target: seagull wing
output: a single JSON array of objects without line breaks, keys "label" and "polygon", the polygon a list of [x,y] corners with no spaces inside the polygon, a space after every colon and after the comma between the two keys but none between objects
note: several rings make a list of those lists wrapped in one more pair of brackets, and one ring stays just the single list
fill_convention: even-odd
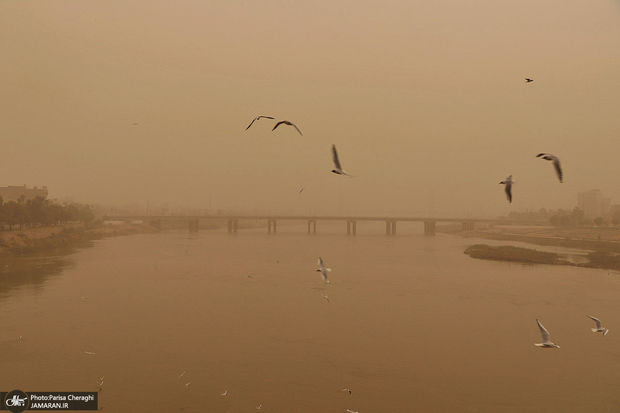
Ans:
[{"label": "seagull wing", "polygon": [[258,118],[254,118],[250,124],[249,124],[246,128],[247,131],[253,124],[257,119],[260,119]]},{"label": "seagull wing", "polygon": [[299,129],[295,124],[291,123],[289,124],[294,127],[299,133],[302,137],[303,136],[302,132]]},{"label": "seagull wing", "polygon": [[272,131],[274,131],[278,126],[282,124],[286,124],[288,122],[284,121],[279,121],[279,123],[278,121],[274,127],[273,127]]},{"label": "seagull wing", "polygon": [[602,324],[600,320],[594,317],[590,316],[587,316],[590,318],[595,321],[597,329],[601,329],[602,328]]},{"label": "seagull wing", "polygon": [[537,318],[537,323],[541,332],[543,343],[549,343],[550,341],[550,336],[548,332],[544,327],[539,321]]},{"label": "seagull wing", "polygon": [[512,199],[511,189],[512,185],[512,176],[511,175],[503,181],[499,183],[505,185],[505,191],[507,198],[511,204]]},{"label": "seagull wing", "polygon": [[333,143],[332,148],[333,161],[335,166],[335,167],[337,170],[342,171],[337,152],[335,145]]},{"label": "seagull wing", "polygon": [[555,170],[561,184],[563,182],[562,175],[562,170],[561,168],[559,159],[556,157],[554,157],[553,160],[553,164],[555,168]]},{"label": "seagull wing", "polygon": [[321,257],[319,257],[318,260],[318,265],[321,270],[325,268],[323,261]]}]

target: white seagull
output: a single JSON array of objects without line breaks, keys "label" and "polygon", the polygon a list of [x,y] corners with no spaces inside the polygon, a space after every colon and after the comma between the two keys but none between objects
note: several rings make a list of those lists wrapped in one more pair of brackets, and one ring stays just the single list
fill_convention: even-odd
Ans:
[{"label": "white seagull", "polygon": [[352,394],[352,391],[350,389],[346,388],[341,391],[345,392],[349,392],[347,393]]},{"label": "white seagull", "polygon": [[192,382],[189,382],[185,384],[185,388],[187,389],[188,387],[191,383]]},{"label": "white seagull", "polygon": [[282,120],[277,123],[276,124],[272,130],[273,132],[279,125],[283,124],[287,125],[292,126],[299,132],[299,134],[303,136],[302,132],[299,129],[295,124],[286,120]]},{"label": "white seagull", "polygon": [[511,190],[513,182],[512,175],[511,175],[504,180],[499,183],[505,185],[505,192],[507,197],[509,201],[510,204],[512,200],[512,195]]},{"label": "white seagull", "polygon": [[226,396],[227,395],[227,391],[225,389],[224,392],[220,395],[222,396]]},{"label": "white seagull", "polygon": [[591,328],[592,332],[602,332],[604,337],[608,332],[609,330],[605,328],[603,328],[600,320],[594,317],[590,316],[587,316],[596,322],[596,328]]},{"label": "white seagull", "polygon": [[321,295],[329,304],[329,300],[328,296],[321,293]]},{"label": "white seagull", "polygon": [[546,160],[554,162],[553,163],[553,165],[560,182],[561,183],[563,182],[562,175],[563,177],[562,170],[560,164],[559,158],[551,154],[545,153],[541,153],[536,156]]},{"label": "white seagull", "polygon": [[255,118],[254,118],[250,124],[246,127],[246,130],[250,128],[254,122],[263,118],[268,119],[275,119],[274,117],[266,116],[259,116]]},{"label": "white seagull", "polygon": [[542,343],[536,343],[535,346],[547,348],[559,348],[561,347],[557,345],[550,341],[550,337],[548,332],[537,319],[537,323],[541,332],[542,337],[543,341]]},{"label": "white seagull", "polygon": [[349,177],[353,177],[344,171],[341,167],[337,152],[335,145],[332,145],[332,150],[333,160],[335,167],[335,169],[331,171],[331,172]]},{"label": "white seagull", "polygon": [[322,273],[321,274],[321,275],[324,282],[331,285],[331,283],[327,278],[327,272],[331,272],[331,268],[326,268],[321,257],[319,257],[318,261],[319,269],[315,270]]}]

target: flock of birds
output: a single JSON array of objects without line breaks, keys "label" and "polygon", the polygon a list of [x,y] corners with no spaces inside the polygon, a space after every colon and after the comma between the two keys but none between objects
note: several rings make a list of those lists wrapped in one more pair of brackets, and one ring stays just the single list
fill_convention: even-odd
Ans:
[{"label": "flock of birds", "polygon": [[[348,177],[354,177],[343,170],[340,163],[336,147],[335,145],[332,145],[332,157],[334,165],[334,169],[330,172]],[[283,120],[276,123],[272,130],[273,131],[281,125],[286,125],[294,127],[301,136],[303,136],[302,132],[299,129],[295,124],[287,120]],[[259,116],[254,118],[250,124],[246,127],[246,131],[257,121],[261,119],[268,119],[275,120],[275,118],[270,116]],[[299,192],[303,191],[303,189]]]},{"label": "flock of birds", "polygon": [[[561,184],[563,181],[563,174],[559,158],[557,156],[547,153],[539,153],[536,157],[552,162],[557,176]],[[331,172],[348,177],[354,177],[343,170],[339,158],[337,151],[336,146],[332,144],[332,159],[334,164],[334,168]],[[512,201],[512,186],[515,182],[512,177],[512,174],[499,183],[505,185],[505,193],[510,204]],[[275,124],[272,130],[273,131],[281,125],[293,126],[302,137],[303,135],[299,128],[293,123],[287,120],[281,120]],[[253,119],[246,129],[247,131],[257,120],[266,119],[275,120],[275,118],[270,116],[262,116],[262,115]],[[526,78],[527,83],[531,82],[534,80]]]},{"label": "flock of birds", "polygon": [[[538,319],[536,320],[542,336],[542,343],[535,343],[535,346],[546,348],[560,348],[560,346],[550,341],[550,335],[546,328],[542,325]],[[591,316],[587,316],[595,322],[597,328],[591,328],[592,332],[599,333],[597,332],[603,333],[603,337],[610,331],[607,329],[602,327],[602,322],[597,318]]]},{"label": "flock of birds", "polygon": [[[563,174],[559,159],[558,157],[548,153],[540,153],[535,157],[540,157],[545,160],[552,161],[555,171],[560,183],[564,182],[563,181]],[[512,201],[512,186],[515,182],[511,175],[499,183],[505,185],[505,191],[507,198],[510,204]]]}]

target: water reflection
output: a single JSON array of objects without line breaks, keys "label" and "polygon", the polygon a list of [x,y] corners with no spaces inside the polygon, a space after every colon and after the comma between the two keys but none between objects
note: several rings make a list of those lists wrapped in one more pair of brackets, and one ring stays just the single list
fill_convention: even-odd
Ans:
[{"label": "water reflection", "polygon": [[10,295],[12,290],[28,285],[37,288],[51,277],[57,276],[66,268],[70,266],[72,261],[70,256],[75,250],[67,250],[59,255],[53,256],[36,256],[4,258],[0,260],[0,301]]}]

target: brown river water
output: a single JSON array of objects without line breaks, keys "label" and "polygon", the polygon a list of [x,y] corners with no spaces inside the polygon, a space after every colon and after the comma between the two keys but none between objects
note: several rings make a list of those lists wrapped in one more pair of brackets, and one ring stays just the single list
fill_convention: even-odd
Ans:
[{"label": "brown river water", "polygon": [[[481,241],[446,235],[423,237],[421,226],[401,227],[397,236],[385,236],[383,225],[358,225],[358,236],[346,236],[342,227],[319,228],[317,235],[307,235],[305,225],[278,227],[278,234],[267,234],[265,229],[241,230],[232,236],[224,231],[176,231],[101,239],[62,256],[0,260],[0,391],[99,391],[99,407],[111,412],[256,412],[348,412],[543,412],[620,412],[620,273],[563,266],[539,266],[477,260],[462,253],[467,246]],[[561,349],[542,349],[533,345],[542,341],[535,319],[539,318]],[[324,284],[316,268],[319,255],[332,270],[328,275],[333,285]],[[589,329],[595,325],[586,315],[597,316],[610,331],[605,337]],[[519,244],[484,240],[491,245]]]}]

